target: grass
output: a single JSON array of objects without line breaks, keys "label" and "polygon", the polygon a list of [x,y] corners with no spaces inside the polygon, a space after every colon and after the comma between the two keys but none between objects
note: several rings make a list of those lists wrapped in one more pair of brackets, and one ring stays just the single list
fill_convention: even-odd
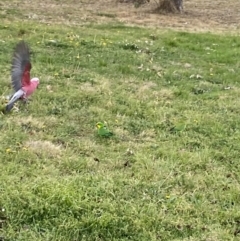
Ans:
[{"label": "grass", "polygon": [[[216,35],[208,33],[196,34],[181,32],[153,30],[148,28],[128,27],[118,23],[105,25],[89,24],[80,27],[42,24],[32,20],[19,22],[15,18],[9,23],[6,15],[0,25],[1,32],[0,45],[1,50],[0,59],[1,67],[0,94],[3,98],[10,93],[10,65],[12,50],[19,39],[25,39],[32,48],[32,75],[40,78],[40,87],[32,97],[29,105],[18,104],[19,111],[14,110],[10,115],[1,115],[0,178],[0,232],[1,240],[61,241],[88,240],[239,240],[240,226],[240,195],[239,156],[240,124],[239,120],[240,106],[239,60],[240,48],[238,36]],[[95,123],[104,120],[115,134],[113,138],[101,138],[96,135]]]}]

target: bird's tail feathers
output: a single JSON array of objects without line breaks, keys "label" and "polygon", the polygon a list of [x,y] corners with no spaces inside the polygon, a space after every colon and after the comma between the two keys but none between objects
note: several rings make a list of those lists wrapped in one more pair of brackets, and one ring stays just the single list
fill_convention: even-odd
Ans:
[{"label": "bird's tail feathers", "polygon": [[18,99],[22,97],[25,93],[21,88],[20,90],[19,90],[15,93],[14,94],[11,98],[6,107],[6,110],[7,112],[11,110],[13,107],[16,101],[18,101]]}]

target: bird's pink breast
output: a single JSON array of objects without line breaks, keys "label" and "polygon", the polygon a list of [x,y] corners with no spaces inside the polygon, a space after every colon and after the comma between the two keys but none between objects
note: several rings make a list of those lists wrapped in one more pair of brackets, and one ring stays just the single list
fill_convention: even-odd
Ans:
[{"label": "bird's pink breast", "polygon": [[25,98],[26,97],[27,97],[31,95],[36,89],[38,85],[38,82],[34,81],[32,82],[31,83],[31,84],[27,86],[22,87],[23,90],[26,94]]}]

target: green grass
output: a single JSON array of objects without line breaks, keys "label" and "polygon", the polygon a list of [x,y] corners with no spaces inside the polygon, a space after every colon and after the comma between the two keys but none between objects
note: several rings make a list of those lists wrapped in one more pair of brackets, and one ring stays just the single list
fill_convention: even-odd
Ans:
[{"label": "green grass", "polygon": [[[155,30],[136,27],[129,27],[119,24],[100,25],[92,24],[79,27],[41,24],[36,22],[14,20],[9,22],[5,19],[0,24],[0,61],[1,65],[0,94],[3,97],[11,93],[10,80],[10,66],[12,50],[19,39],[23,38],[31,45],[33,66],[32,75],[40,78],[40,87],[34,94],[29,105],[18,104],[19,111],[0,116],[0,160],[0,231],[1,241],[21,241],[132,240],[203,240],[239,240],[240,226],[240,167],[239,162],[240,142],[240,81],[240,45],[238,36],[216,35],[208,33],[202,34]],[[115,135],[111,138],[101,138],[96,135],[95,123],[104,120]]]}]

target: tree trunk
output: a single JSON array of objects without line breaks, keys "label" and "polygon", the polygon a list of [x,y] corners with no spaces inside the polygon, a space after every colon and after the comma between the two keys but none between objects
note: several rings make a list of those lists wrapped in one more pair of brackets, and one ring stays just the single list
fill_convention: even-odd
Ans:
[{"label": "tree trunk", "polygon": [[172,2],[173,2],[175,6],[178,11],[182,12],[183,8],[183,1],[181,0],[172,0]]},{"label": "tree trunk", "polygon": [[175,11],[182,12],[183,8],[183,0],[157,0],[160,2],[158,2],[159,4],[156,10],[156,11],[173,12],[177,12]]}]

